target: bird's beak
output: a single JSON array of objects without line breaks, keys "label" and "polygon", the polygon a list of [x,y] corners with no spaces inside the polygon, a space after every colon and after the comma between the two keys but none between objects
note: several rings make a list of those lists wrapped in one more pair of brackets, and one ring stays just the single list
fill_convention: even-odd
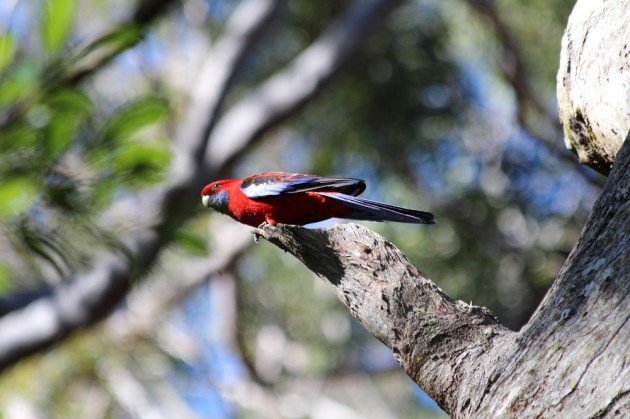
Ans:
[{"label": "bird's beak", "polygon": [[202,204],[207,208],[209,207],[210,195],[203,195],[202,198]]}]

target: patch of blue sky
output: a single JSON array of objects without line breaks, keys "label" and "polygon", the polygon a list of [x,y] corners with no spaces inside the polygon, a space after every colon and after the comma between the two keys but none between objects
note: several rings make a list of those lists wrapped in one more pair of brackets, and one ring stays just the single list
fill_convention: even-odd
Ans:
[{"label": "patch of blue sky", "polygon": [[526,137],[512,137],[507,144],[508,150],[505,156],[503,167],[510,181],[510,188],[514,193],[518,194],[526,207],[534,215],[543,216],[556,215],[571,216],[583,201],[590,202],[588,195],[594,193],[584,179],[577,174],[578,166],[572,167],[567,163],[558,161],[556,156],[551,155],[546,146],[527,138],[526,134],[520,133]]},{"label": "patch of blue sky", "polygon": [[[227,405],[217,393],[208,394],[202,387],[198,395],[193,390],[186,398],[189,407],[197,413],[203,418],[226,419],[235,417],[234,409]],[[201,381],[195,381],[195,383],[199,383]]]},{"label": "patch of blue sky", "polygon": [[212,304],[209,292],[207,287],[202,287],[187,299],[181,310],[181,324],[176,326],[186,328],[193,333],[199,349],[198,358],[180,366],[176,379],[178,391],[191,407],[203,417],[222,418],[234,417],[234,408],[225,400],[217,389],[217,384],[225,385],[239,380],[244,377],[244,370],[237,355],[218,338],[214,332],[218,327],[217,313]]},{"label": "patch of blue sky", "polygon": [[390,349],[380,342],[376,342],[372,341],[364,345],[360,350],[360,358],[361,366],[364,367],[367,371],[376,372],[390,369],[398,365],[394,358]]},{"label": "patch of blue sky", "polygon": [[238,3],[230,1],[224,0],[206,0],[206,6],[208,9],[208,13],[212,20],[223,21],[227,19],[234,9]]},{"label": "patch of blue sky", "polygon": [[[312,156],[315,151],[314,149],[313,140],[308,140],[305,138],[290,138],[288,142],[282,157],[283,171],[294,172],[303,172],[305,168],[309,167],[312,163]],[[298,132],[291,132],[291,137],[297,136]],[[330,174],[318,174],[321,175],[332,175]]]},{"label": "patch of blue sky", "polygon": [[168,47],[162,39],[151,32],[149,32],[144,38],[142,43],[139,44],[136,48],[137,54],[141,56],[140,62],[141,62],[143,68],[153,71],[160,69],[165,65],[168,58],[167,52]]},{"label": "patch of blue sky", "polygon": [[[363,367],[368,371],[377,373],[378,372],[398,368],[398,364],[393,357],[391,350],[383,344],[379,342],[375,342],[364,345],[361,349],[360,359]],[[407,384],[410,388],[416,402],[421,406],[428,409],[437,410],[441,410],[437,404],[419,387],[410,379]],[[401,374],[404,372],[400,369]]]},{"label": "patch of blue sky", "polygon": [[465,62],[461,62],[458,68],[458,82],[462,98],[468,103],[479,108],[486,108],[490,102],[490,95],[488,89],[490,82],[490,77],[491,71],[483,66],[481,62],[466,60]]},{"label": "patch of blue sky", "polygon": [[425,408],[438,411],[442,410],[434,400],[430,397],[419,387],[412,382],[413,388],[413,395],[416,401]]},{"label": "patch of blue sky", "polygon": [[0,32],[9,32],[16,37],[17,41],[22,41],[27,37],[28,37],[33,27],[33,22],[35,18],[33,13],[33,9],[25,1],[10,0],[6,1],[0,1]]}]

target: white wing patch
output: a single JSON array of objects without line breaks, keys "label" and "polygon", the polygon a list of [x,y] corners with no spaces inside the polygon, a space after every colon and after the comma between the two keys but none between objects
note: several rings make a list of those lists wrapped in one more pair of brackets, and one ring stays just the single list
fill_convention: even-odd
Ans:
[{"label": "white wing patch", "polygon": [[251,184],[246,187],[241,189],[243,193],[250,198],[257,198],[267,196],[271,196],[278,195],[286,191],[291,184],[292,183],[286,182],[269,182],[267,183]]}]

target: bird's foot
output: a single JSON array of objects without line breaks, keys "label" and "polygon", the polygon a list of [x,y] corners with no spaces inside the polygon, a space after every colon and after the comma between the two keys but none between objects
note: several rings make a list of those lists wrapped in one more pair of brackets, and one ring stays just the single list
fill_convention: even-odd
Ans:
[{"label": "bird's foot", "polygon": [[[254,236],[254,240],[255,244],[259,244],[259,240],[261,236],[255,229],[253,232]],[[268,223],[267,221],[262,222],[257,228],[258,229],[262,229],[269,224]]]}]

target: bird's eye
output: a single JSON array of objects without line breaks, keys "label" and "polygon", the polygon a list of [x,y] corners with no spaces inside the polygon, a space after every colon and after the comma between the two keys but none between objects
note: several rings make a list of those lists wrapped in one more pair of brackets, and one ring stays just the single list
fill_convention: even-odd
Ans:
[{"label": "bird's eye", "polygon": [[219,188],[219,184],[214,184],[211,189],[211,190],[215,191]]}]

